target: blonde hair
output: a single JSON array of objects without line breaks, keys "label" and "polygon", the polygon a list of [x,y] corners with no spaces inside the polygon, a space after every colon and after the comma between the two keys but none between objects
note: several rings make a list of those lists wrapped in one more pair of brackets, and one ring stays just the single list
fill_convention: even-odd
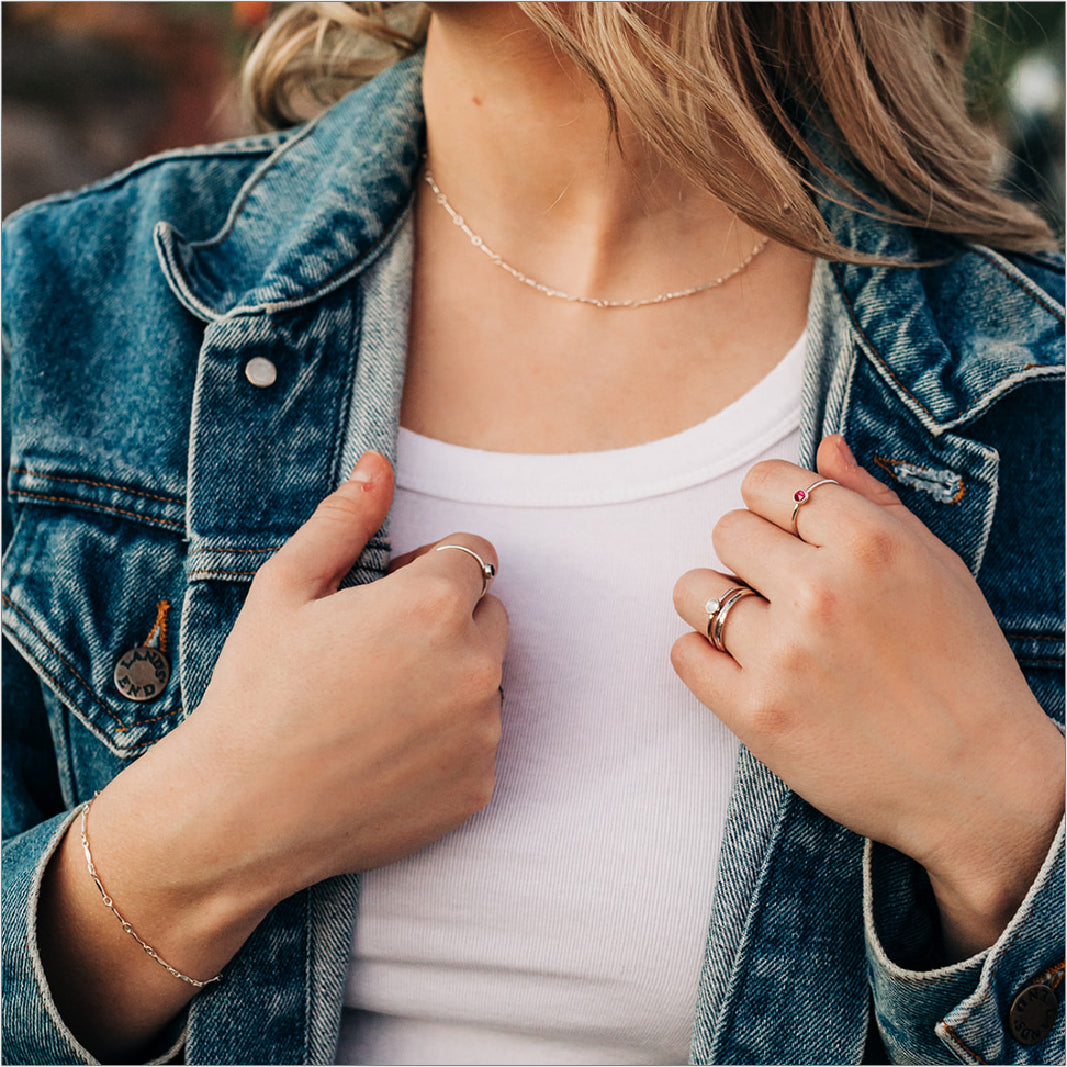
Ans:
[{"label": "blonde hair", "polygon": [[[519,6],[602,90],[613,122],[623,111],[649,143],[677,170],[718,197],[743,221],[778,241],[821,257],[858,262],[886,261],[837,244],[812,199],[814,175],[823,193],[861,212],[1008,250],[1029,251],[1055,246],[1048,227],[1033,211],[992,188],[993,142],[967,118],[962,71],[970,27],[970,5],[957,3],[551,3],[527,2]],[[336,99],[423,44],[429,18],[422,4],[320,3],[290,4],[264,33],[245,65],[245,93],[261,125],[287,126]],[[884,195],[872,197],[832,170],[812,142],[817,138],[869,174]],[[738,165],[763,176],[759,194],[737,177]],[[709,132],[732,148],[735,158],[728,163],[715,150]]]}]

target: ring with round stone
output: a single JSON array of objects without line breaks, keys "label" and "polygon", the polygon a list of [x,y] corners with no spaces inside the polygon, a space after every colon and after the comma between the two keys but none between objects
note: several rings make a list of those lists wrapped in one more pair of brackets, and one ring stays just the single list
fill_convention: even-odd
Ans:
[{"label": "ring with round stone", "polygon": [[799,538],[797,519],[800,508],[808,502],[814,489],[826,484],[841,485],[834,479],[819,479],[805,489],[797,490],[793,495],[794,506],[791,518],[792,533]]},{"label": "ring with round stone", "polygon": [[729,599],[736,594],[741,593],[745,587],[734,586],[718,597],[710,597],[705,604],[705,610],[708,616],[706,628],[706,636],[713,641],[712,628],[716,621],[719,614]]},{"label": "ring with round stone", "polygon": [[724,630],[729,613],[738,602],[748,596],[760,596],[756,591],[748,587],[737,587],[721,598],[718,610],[715,615],[713,628],[709,636],[715,648],[719,651],[729,654],[724,642]]},{"label": "ring with round stone", "polygon": [[486,561],[476,552],[468,547],[456,544],[437,545],[435,551],[450,550],[456,550],[466,553],[476,561],[481,570],[482,586],[480,597],[485,595],[489,582],[495,577],[496,571],[494,564]]}]

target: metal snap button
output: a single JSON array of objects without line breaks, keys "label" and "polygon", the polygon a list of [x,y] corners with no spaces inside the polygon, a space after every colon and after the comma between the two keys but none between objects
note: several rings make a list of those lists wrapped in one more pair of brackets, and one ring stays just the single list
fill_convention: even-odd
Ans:
[{"label": "metal snap button", "polygon": [[1046,1038],[1054,1026],[1058,1010],[1057,996],[1054,990],[1043,984],[1033,984],[1026,987],[1014,998],[1009,1011],[1009,1022],[1012,1034],[1019,1043],[1028,1046],[1038,1044]]},{"label": "metal snap button", "polygon": [[267,388],[277,380],[277,369],[272,361],[264,357],[254,357],[248,361],[245,367],[245,376],[250,383],[260,388]]},{"label": "metal snap button", "polygon": [[129,650],[122,655],[115,665],[114,674],[114,684],[122,695],[137,702],[151,701],[159,697],[167,686],[171,672],[169,657],[159,649],[141,646]]}]

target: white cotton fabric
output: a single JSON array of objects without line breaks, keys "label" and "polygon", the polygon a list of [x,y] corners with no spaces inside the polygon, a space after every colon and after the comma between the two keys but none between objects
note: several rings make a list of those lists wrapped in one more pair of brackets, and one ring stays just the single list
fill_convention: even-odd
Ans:
[{"label": "white cotton fabric", "polygon": [[673,610],[672,589],[677,578],[693,567],[718,567],[709,534],[722,513],[742,506],[740,482],[752,463],[769,457],[796,460],[804,345],[802,336],[772,373],[736,402],[695,428],[637,447],[583,454],[523,455],[462,448],[401,430],[391,534],[395,554],[463,529],[489,538],[501,561],[493,589],[510,612],[510,640],[504,668],[505,699],[495,795],[489,807],[449,836],[401,862],[363,875],[337,1062],[359,1064],[673,1064],[686,1062],[738,741],[680,682],[670,664],[670,646],[688,629]]}]

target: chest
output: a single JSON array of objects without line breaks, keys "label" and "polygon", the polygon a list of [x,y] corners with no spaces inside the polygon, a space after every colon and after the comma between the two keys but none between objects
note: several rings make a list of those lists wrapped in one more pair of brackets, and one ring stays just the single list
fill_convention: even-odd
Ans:
[{"label": "chest", "polygon": [[400,424],[423,435],[467,447],[508,452],[579,452],[629,447],[678,433],[718,413],[753,387],[775,367],[805,327],[811,273],[810,262],[790,250],[772,245],[747,270],[718,289],[640,309],[605,309],[559,300],[518,282],[463,242],[420,240],[416,216],[412,297]]}]

